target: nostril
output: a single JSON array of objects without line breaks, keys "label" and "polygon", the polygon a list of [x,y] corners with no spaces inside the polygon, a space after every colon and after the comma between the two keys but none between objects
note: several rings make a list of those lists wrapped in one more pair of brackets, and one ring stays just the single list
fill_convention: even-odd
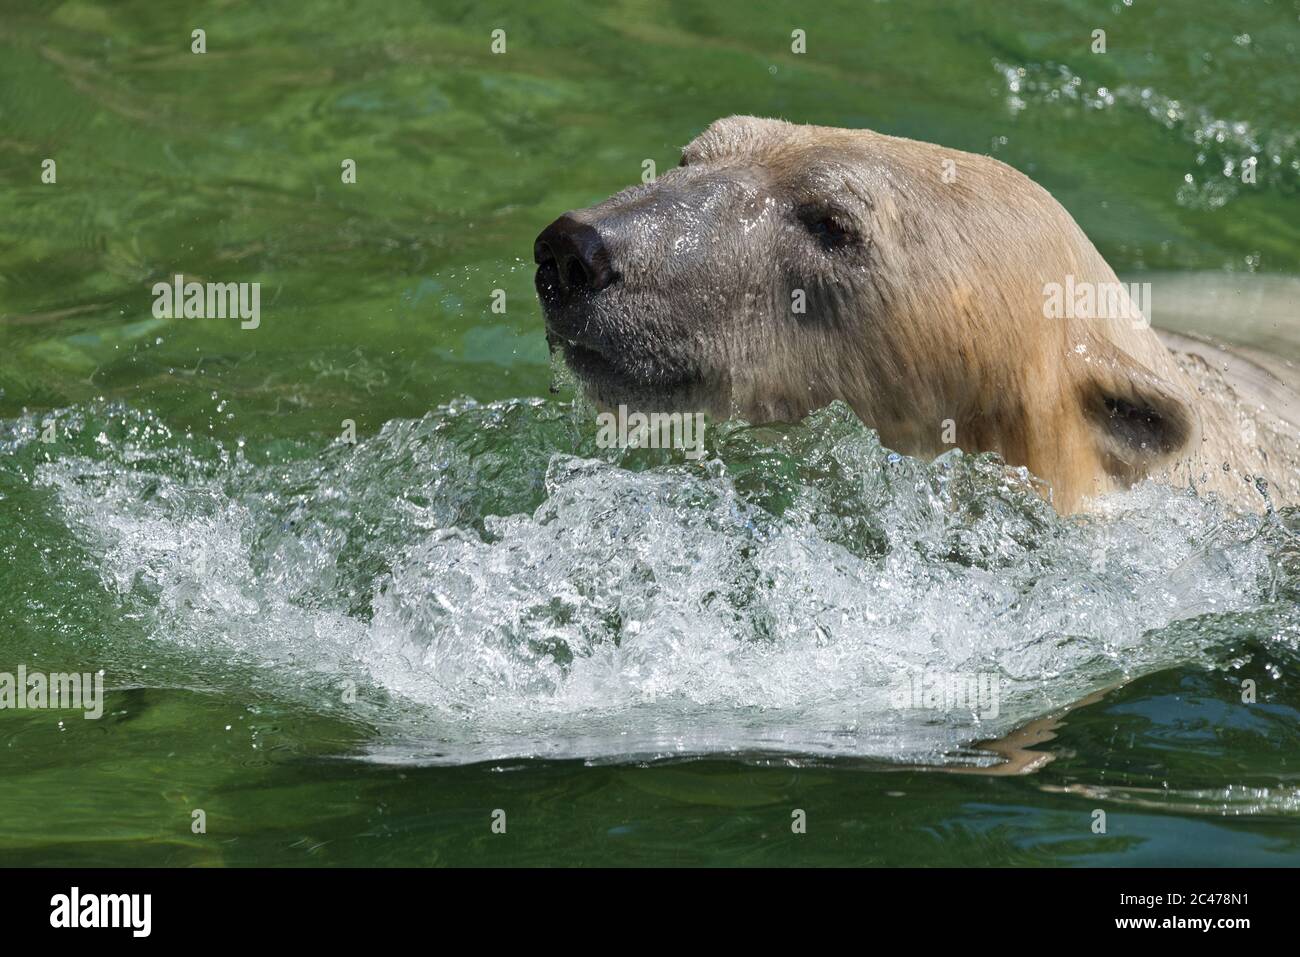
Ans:
[{"label": "nostril", "polygon": [[567,285],[572,288],[582,288],[591,284],[588,272],[581,260],[576,257],[571,257],[568,261],[564,274]]}]

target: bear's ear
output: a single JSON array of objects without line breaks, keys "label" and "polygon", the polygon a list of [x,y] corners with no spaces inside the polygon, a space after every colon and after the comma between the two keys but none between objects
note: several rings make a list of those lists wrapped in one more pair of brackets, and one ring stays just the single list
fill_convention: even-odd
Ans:
[{"label": "bear's ear", "polygon": [[1199,422],[1192,405],[1181,391],[1109,343],[1093,339],[1084,355],[1079,396],[1084,414],[1095,437],[1103,466],[1111,475],[1128,484],[1136,483],[1170,459],[1196,446],[1199,441]]}]

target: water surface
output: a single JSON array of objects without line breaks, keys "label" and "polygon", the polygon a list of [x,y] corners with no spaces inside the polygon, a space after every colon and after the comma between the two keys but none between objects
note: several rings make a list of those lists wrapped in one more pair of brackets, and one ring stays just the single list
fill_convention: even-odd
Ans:
[{"label": "water surface", "polygon": [[[681,146],[719,115],[751,113],[918,137],[1000,157],[1049,187],[1126,278],[1156,278],[1157,320],[1299,360],[1290,302],[1300,249],[1300,160],[1294,90],[1300,10],[1294,3],[832,4],[791,14],[777,4],[449,5],[308,3],[289,18],[255,6],[9,3],[0,30],[0,669],[104,670],[110,694],[104,719],[34,711],[0,713],[0,861],[19,864],[727,863],[1046,864],[1296,864],[1300,516],[1237,516],[1181,493],[1142,487],[1088,519],[1061,520],[1034,495],[1032,479],[986,458],[952,455],[930,465],[894,455],[839,407],[787,427],[715,429],[708,460],[597,450],[590,421],[553,382],[531,285],[531,238],[552,217],[638,180],[644,160],[671,167]],[[150,286],[179,272],[198,280],[262,282],[262,322],[154,319]],[[979,742],[1117,685],[1064,719],[1042,771],[1019,778],[965,773],[996,760]],[[998,677],[998,713],[892,707],[890,687],[924,669]],[[1226,304],[1268,286],[1268,308],[1205,310],[1205,295],[1178,296],[1207,276]],[[808,32],[808,54],[788,52],[793,28]],[[1258,183],[1240,183],[1245,157],[1258,157]],[[808,834],[790,833],[792,809],[808,811]],[[1091,29],[1107,30],[1107,53],[1089,52]],[[490,833],[495,808],[510,816],[507,836]],[[206,30],[208,53],[190,53],[192,29]],[[41,160],[53,157],[58,183],[40,183]],[[1108,810],[1107,834],[1090,831],[1096,807]]]}]

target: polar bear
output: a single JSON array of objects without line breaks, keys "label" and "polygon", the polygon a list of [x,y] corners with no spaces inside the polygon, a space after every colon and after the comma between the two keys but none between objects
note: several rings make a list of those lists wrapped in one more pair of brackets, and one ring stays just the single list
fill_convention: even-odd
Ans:
[{"label": "polar bear", "polygon": [[717,120],[683,150],[680,167],[589,208],[563,214],[535,240],[536,282],[549,336],[598,408],[699,412],[754,421],[795,420],[837,399],[846,402],[888,447],[928,458],[956,446],[971,452],[992,451],[1046,481],[1055,508],[1067,514],[1145,478],[1199,487],[1242,505],[1262,505],[1261,479],[1271,479],[1274,505],[1294,500],[1296,475],[1272,475],[1287,458],[1271,448],[1288,429],[1243,421],[1243,402],[1224,402],[1206,358],[1170,351],[1149,324],[1140,288],[1124,286],[1064,208],[1030,178],[992,158],[877,133],[738,116]]}]

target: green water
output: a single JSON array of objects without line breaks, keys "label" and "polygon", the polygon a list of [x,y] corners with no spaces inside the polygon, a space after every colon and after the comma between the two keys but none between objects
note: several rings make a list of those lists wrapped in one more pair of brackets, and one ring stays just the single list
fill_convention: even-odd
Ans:
[{"label": "green water", "polygon": [[[670,168],[680,147],[716,118],[738,112],[878,130],[993,154],[1032,175],[1062,201],[1119,272],[1300,272],[1300,132],[1295,125],[1300,3],[855,3],[791,9],[772,3],[305,3],[280,16],[256,4],[2,3],[0,37],[0,670],[105,671],[109,699],[100,721],[69,711],[0,711],[0,864],[1300,864],[1299,517],[1221,528],[1168,497],[1140,501],[1114,530],[1060,523],[986,473],[899,466],[833,415],[795,432],[780,456],[738,434],[722,451],[736,485],[678,462],[622,460],[587,474],[564,474],[551,454],[594,453],[552,384],[532,283],[531,240],[552,217],[638,181],[645,159]],[[1131,684],[1069,714],[1043,771],[1017,778],[917,769],[877,740],[836,748],[847,704],[831,641],[783,658],[781,633],[823,589],[856,612],[874,607],[851,583],[901,548],[918,558],[889,582],[916,586],[934,627],[952,638],[962,623],[942,620],[943,588],[1019,590],[1006,642],[985,608],[968,609],[1004,668],[1036,648],[1034,628],[1070,636],[1066,671],[1009,702],[1028,718],[1131,676]],[[643,671],[666,682],[623,701],[565,683],[614,643],[634,654],[627,608],[653,600],[685,614],[703,609],[737,647],[644,651]],[[194,280],[262,283],[261,324],[153,318],[151,286],[179,272]],[[959,520],[932,540],[905,485],[947,482],[950,474],[974,491],[957,495]],[[521,615],[510,633],[570,636],[514,648],[489,623],[460,635],[431,598]],[[941,765],[982,734],[922,721],[885,734]],[[656,521],[623,520],[617,543],[581,536],[598,524],[583,502],[635,503]],[[776,588],[763,541],[843,563],[790,571],[796,590]],[[560,612],[507,593],[518,556],[555,588]],[[455,674],[403,673],[412,635],[435,644]],[[1084,580],[1087,550],[1104,539],[1127,556],[1106,578]],[[679,542],[696,569],[655,565],[654,536]],[[710,593],[675,598],[647,582],[689,585],[703,574],[717,576]],[[719,688],[693,656],[736,668]],[[429,413],[456,398],[511,404]],[[1245,156],[1260,158],[1257,185],[1236,176]],[[336,442],[349,418],[362,441],[355,451]],[[1258,703],[1241,704],[1242,679],[1258,682]],[[793,29],[807,31],[808,53],[789,52]],[[1089,51],[1095,28],[1107,30],[1107,53]],[[358,702],[339,701],[339,681],[356,683]],[[791,833],[792,810],[807,812],[807,834]],[[190,52],[193,29],[206,30],[207,53]],[[341,183],[342,160],[356,160],[356,184]],[[506,30],[506,53],[490,52],[492,30]],[[42,160],[54,159],[58,181],[41,183]],[[816,460],[831,439],[844,456]]]}]

